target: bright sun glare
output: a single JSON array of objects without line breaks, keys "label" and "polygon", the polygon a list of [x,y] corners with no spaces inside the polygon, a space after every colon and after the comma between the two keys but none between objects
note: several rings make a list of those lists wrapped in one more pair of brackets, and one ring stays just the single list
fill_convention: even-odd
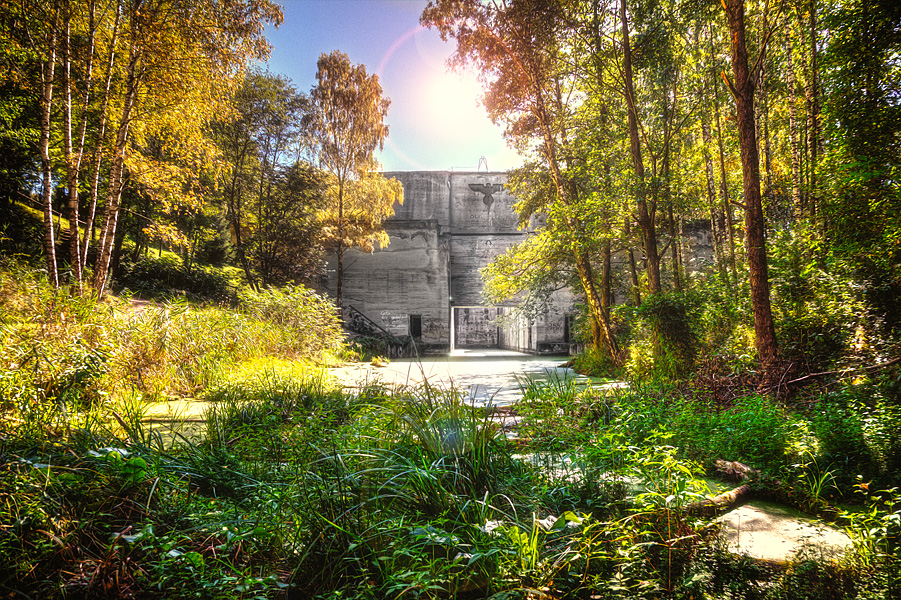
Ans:
[{"label": "bright sun glare", "polygon": [[[502,169],[509,168],[521,162],[517,154],[502,144],[498,147],[498,128],[491,123],[480,101],[483,92],[475,72],[467,70],[459,72],[448,72],[447,60],[454,47],[441,41],[435,32],[417,26],[395,40],[377,67],[377,73],[388,74],[394,69],[395,82],[401,82],[396,89],[391,109],[405,114],[404,144],[399,144],[390,136],[387,141],[387,149],[394,156],[400,157],[406,167],[419,169],[450,168],[475,169],[480,155],[490,156],[492,168]],[[415,51],[412,61],[408,53],[398,60],[394,54],[403,47],[410,49],[411,44]]]},{"label": "bright sun glare", "polygon": [[457,132],[458,135],[463,135],[467,126],[473,122],[477,122],[486,118],[483,107],[480,106],[481,88],[474,74],[467,73],[462,75],[455,73],[435,73],[427,85],[423,86],[423,115],[434,127],[449,133]]}]

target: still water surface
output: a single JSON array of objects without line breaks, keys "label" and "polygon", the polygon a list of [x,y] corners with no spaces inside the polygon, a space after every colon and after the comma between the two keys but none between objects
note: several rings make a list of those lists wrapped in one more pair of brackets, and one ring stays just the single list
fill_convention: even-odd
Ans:
[{"label": "still water surface", "polygon": [[376,367],[366,364],[356,364],[328,370],[347,387],[354,387],[368,383],[377,382],[390,386],[398,385],[417,386],[427,380],[431,385],[444,389],[456,388],[477,404],[509,405],[521,397],[520,382],[526,379],[570,378],[583,385],[592,385],[602,381],[575,374],[572,369],[560,366],[567,361],[568,357],[535,356],[508,351],[488,350],[458,350],[452,354],[418,359],[395,359],[385,367]]}]

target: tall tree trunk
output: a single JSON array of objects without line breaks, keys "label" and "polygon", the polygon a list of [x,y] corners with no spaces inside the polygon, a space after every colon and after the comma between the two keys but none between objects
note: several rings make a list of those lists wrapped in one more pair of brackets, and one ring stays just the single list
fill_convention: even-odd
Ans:
[{"label": "tall tree trunk", "polygon": [[[673,277],[673,283],[675,291],[680,292],[683,290],[680,267],[678,238],[675,223],[674,212],[671,193],[670,144],[666,142],[663,159],[664,199],[666,203],[668,221],[670,254],[671,258]],[[672,114],[666,120],[665,137],[669,138],[671,127],[671,120],[672,116],[675,112],[675,104],[670,109]],[[674,89],[674,98],[676,95],[676,90]]]},{"label": "tall tree trunk", "polygon": [[634,306],[640,306],[642,302],[637,264],[634,250],[632,244],[631,220],[627,213],[624,223],[624,234],[628,244],[629,242],[628,256],[630,272],[630,280],[631,284],[630,293],[630,298]]},{"label": "tall tree trunk", "polygon": [[702,110],[702,136],[704,151],[705,170],[707,195],[710,215],[711,233],[715,260],[721,280],[724,284],[728,282],[724,249],[723,228],[720,227],[720,221],[719,217],[722,213],[717,207],[717,203],[713,165],[709,149],[712,142],[708,113]]},{"label": "tall tree trunk", "polygon": [[680,237],[676,225],[672,203],[668,203],[668,212],[670,240],[670,248],[675,290],[679,292],[683,291],[683,284],[681,274],[681,267],[679,257],[679,243]]},{"label": "tall tree trunk", "polygon": [[64,153],[66,165],[67,187],[67,210],[69,222],[69,237],[68,241],[70,266],[74,280],[80,285],[82,280],[80,249],[79,224],[79,196],[78,192],[80,163],[82,147],[78,147],[77,154],[73,149],[72,123],[73,119],[72,115],[71,44],[71,3],[66,1],[63,29],[64,36],[63,45],[63,91],[64,95],[63,118]]},{"label": "tall tree trunk", "polygon": [[729,261],[733,283],[737,285],[738,279],[737,268],[735,234],[735,228],[731,202],[729,196],[727,175],[725,165],[725,154],[719,107],[716,103],[715,110],[719,156],[720,184],[720,189],[722,208],[725,214],[726,222],[726,227],[729,244]]},{"label": "tall tree trunk", "polygon": [[632,60],[627,13],[627,0],[621,0],[621,13],[623,57],[624,94],[627,105],[630,146],[635,174],[638,180],[637,220],[645,251],[648,280],[648,292],[652,295],[661,292],[660,273],[660,258],[658,252],[655,223],[656,219],[656,201],[648,202],[644,166],[638,127],[638,118],[635,97]]},{"label": "tall tree trunk", "polygon": [[720,181],[720,190],[722,209],[725,216],[726,232],[729,244],[729,263],[733,285],[737,284],[738,280],[736,257],[735,231],[731,203],[729,197],[727,175],[725,165],[725,153],[719,103],[717,96],[718,76],[715,66],[715,57],[713,39],[713,29],[711,24],[708,37],[708,47],[711,66],[711,83],[713,91],[713,100],[718,148],[718,158]]},{"label": "tall tree trunk", "polygon": [[745,206],[746,241],[750,274],[751,296],[755,326],[756,345],[765,381],[769,380],[774,374],[778,357],[778,349],[771,309],[764,220],[760,192],[759,155],[755,139],[754,116],[754,88],[752,74],[749,69],[745,32],[744,0],[723,0],[731,33],[731,52],[734,83],[733,92],[735,99],[743,177],[743,187]]},{"label": "tall tree trunk", "polygon": [[51,128],[51,118],[59,24],[59,6],[56,2],[53,7],[54,12],[47,39],[47,46],[45,60],[41,66],[42,82],[40,134],[39,144],[42,173],[42,204],[44,227],[44,250],[49,279],[54,288],[59,288],[59,280],[55,249],[55,230],[53,222],[52,190],[52,165],[49,152]]},{"label": "tall tree trunk", "polygon": [[109,48],[104,79],[104,87],[100,111],[100,119],[97,129],[95,146],[92,158],[93,172],[91,178],[91,185],[89,207],[85,227],[85,234],[81,253],[82,269],[86,268],[88,251],[94,238],[94,226],[100,191],[100,178],[102,166],[102,150],[106,142],[106,132],[112,80],[116,57],[115,50],[117,43],[122,13],[121,5],[116,3],[116,14],[112,32],[108,42]]},{"label": "tall tree trunk", "polygon": [[793,59],[793,47],[790,26],[786,24],[785,39],[786,65],[786,82],[788,90],[789,133],[791,157],[791,179],[792,185],[791,194],[794,220],[798,222],[804,217],[805,211],[802,204],[801,191],[801,168],[797,119],[796,94],[796,80]]},{"label": "tall tree trunk", "polygon": [[[235,239],[235,248],[237,256],[246,276],[249,285],[254,291],[259,291],[259,286],[255,278],[248,259],[242,232],[240,219],[232,217],[231,222]],[[240,199],[238,203],[240,206]]]},{"label": "tall tree trunk", "polygon": [[614,298],[612,280],[612,248],[610,239],[606,238],[603,243],[602,248],[602,270],[601,283],[604,305],[606,309],[606,314],[609,320],[609,311],[614,303]]},{"label": "tall tree trunk", "polygon": [[588,257],[581,253],[575,257],[576,269],[583,287],[586,293],[586,301],[592,315],[594,328],[597,333],[594,340],[597,349],[605,351],[617,365],[620,361],[620,352],[609,323],[609,307],[606,303],[606,294],[599,292],[597,283],[591,261]]},{"label": "tall tree trunk", "polygon": [[760,116],[758,120],[758,136],[762,141],[764,153],[763,159],[764,169],[764,190],[763,194],[772,208],[774,198],[774,191],[772,181],[772,147],[769,132],[769,102],[767,83],[767,60],[765,35],[768,30],[768,3],[765,3],[760,15],[760,26],[758,30],[758,52],[763,53],[760,63],[760,67],[757,74],[757,91],[759,96],[760,110]]},{"label": "tall tree trunk", "polygon": [[125,237],[125,229],[122,227],[118,227],[115,233],[115,242],[111,253],[110,262],[110,273],[114,279],[120,276],[121,272],[121,261],[122,249]]},{"label": "tall tree trunk", "polygon": [[226,216],[232,231],[236,255],[251,289],[258,291],[259,289],[248,259],[242,229],[244,218],[243,188],[241,184],[242,178],[241,172],[245,167],[245,163],[251,142],[249,138],[239,139],[235,142],[235,155],[232,165],[231,180],[226,190]]},{"label": "tall tree trunk", "polygon": [[688,248],[688,243],[684,232],[685,218],[681,214],[677,219],[678,227],[677,225],[678,245],[678,261],[679,267],[683,280],[683,287],[686,291],[691,289],[691,281],[688,275],[685,263],[685,258]]},{"label": "tall tree trunk", "polygon": [[338,199],[338,229],[336,295],[336,305],[341,315],[342,303],[343,273],[343,263],[345,247],[344,242],[344,237],[345,233],[344,226],[344,178],[339,176]]},{"label": "tall tree trunk", "polygon": [[805,203],[808,217],[815,219],[818,213],[818,185],[816,173],[819,151],[819,93],[818,76],[816,0],[809,0],[807,23],[804,23],[803,17],[799,15],[800,29],[803,33],[806,29],[806,48],[804,65],[806,77],[805,88],[805,95],[807,114],[807,181],[805,197]]},{"label": "tall tree trunk", "polygon": [[110,172],[107,194],[107,199],[99,243],[97,260],[94,275],[94,287],[98,297],[102,296],[106,286],[118,220],[120,204],[125,172],[125,155],[128,143],[130,124],[133,110],[137,100],[143,74],[139,66],[140,52],[134,45],[131,50],[126,75],[126,92],[121,109],[120,118],[113,150],[114,154]]},{"label": "tall tree trunk", "polygon": [[[725,214],[721,206],[717,206],[716,182],[711,154],[711,149],[713,141],[712,137],[709,111],[701,110],[701,116],[703,151],[704,156],[707,194],[710,216],[710,225],[715,259],[721,282],[728,285],[727,261],[725,255]],[[713,23],[709,23],[708,38],[710,69],[710,78],[706,80],[704,88],[706,101],[717,104],[716,91],[717,79],[715,69],[712,38]],[[700,28],[695,33],[695,45],[700,47]]]}]

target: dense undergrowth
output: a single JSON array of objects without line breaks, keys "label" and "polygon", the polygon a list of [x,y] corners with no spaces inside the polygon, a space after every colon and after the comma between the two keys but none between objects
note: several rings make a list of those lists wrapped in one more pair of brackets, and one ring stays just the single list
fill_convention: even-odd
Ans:
[{"label": "dense undergrowth", "polygon": [[[388,389],[376,381],[355,390],[340,390],[312,363],[293,360],[339,353],[338,332],[317,298],[300,288],[243,297],[238,309],[201,308],[182,302],[133,306],[125,300],[97,302],[78,295],[51,291],[36,274],[23,269],[3,271],[0,461],[0,560],[4,566],[0,592],[15,598],[884,598],[899,594],[901,511],[893,484],[901,471],[893,377],[865,378],[793,408],[753,393],[727,404],[656,384],[597,392],[565,379],[524,381],[518,440],[510,439],[488,410],[466,404],[461,393],[430,387]],[[785,564],[762,563],[729,554],[709,521],[683,509],[710,493],[701,477],[716,457],[744,461],[765,472],[788,501],[813,512],[859,497],[857,511],[831,515],[851,533],[856,549],[839,562],[824,560],[812,546]],[[189,395],[210,402],[204,431],[194,435],[164,435],[141,418],[149,401]]]}]

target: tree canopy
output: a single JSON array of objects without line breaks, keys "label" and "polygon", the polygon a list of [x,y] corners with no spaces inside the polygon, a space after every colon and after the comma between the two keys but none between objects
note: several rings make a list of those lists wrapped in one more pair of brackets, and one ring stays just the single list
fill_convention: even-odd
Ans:
[{"label": "tree canopy", "polygon": [[381,222],[393,213],[393,204],[403,202],[403,188],[396,180],[386,181],[376,171],[378,166],[374,153],[376,149],[382,149],[389,128],[384,122],[391,101],[383,97],[377,75],[368,75],[364,65],[353,65],[347,55],[337,51],[320,57],[317,65],[317,84],[310,93],[314,108],[306,123],[320,167],[331,174],[327,196],[327,205],[318,215],[327,243],[334,247],[337,255],[337,303],[341,305],[344,251],[349,247],[358,246],[371,252],[374,242],[387,242]]}]

